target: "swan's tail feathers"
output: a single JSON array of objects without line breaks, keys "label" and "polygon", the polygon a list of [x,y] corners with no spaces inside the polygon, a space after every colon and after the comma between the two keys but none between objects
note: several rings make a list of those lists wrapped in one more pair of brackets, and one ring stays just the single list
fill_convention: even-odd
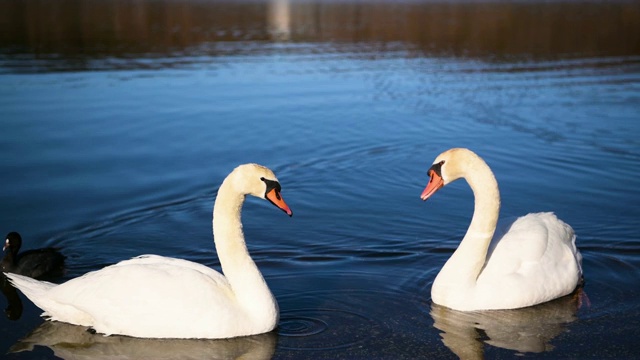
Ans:
[{"label": "swan's tail feathers", "polygon": [[578,268],[578,269],[581,279],[580,283],[584,285],[584,282],[582,264],[583,257],[576,244],[576,236],[574,233],[571,242],[572,240],[572,248],[573,252]]},{"label": "swan's tail feathers", "polygon": [[3,273],[8,278],[10,283],[19,290],[37,306],[45,311],[45,317],[46,313],[47,293],[58,284],[36,280],[32,278],[21,275],[10,273]]},{"label": "swan's tail feathers", "polygon": [[563,226],[566,233],[567,244],[573,255],[577,268],[578,274],[580,278],[578,281],[578,285],[580,285],[584,282],[583,275],[582,262],[583,258],[577,246],[576,241],[577,237],[573,228],[569,225],[560,220],[559,221]]}]

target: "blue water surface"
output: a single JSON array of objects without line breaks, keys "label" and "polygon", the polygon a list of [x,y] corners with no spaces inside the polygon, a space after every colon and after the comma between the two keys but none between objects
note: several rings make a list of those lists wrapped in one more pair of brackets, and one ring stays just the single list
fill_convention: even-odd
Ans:
[{"label": "blue water surface", "polygon": [[[640,52],[628,51],[538,54],[507,49],[504,53],[464,52],[462,48],[429,51],[411,39],[331,39],[331,32],[308,33],[265,39],[248,25],[256,21],[232,18],[247,39],[214,39],[171,49],[131,51],[123,41],[124,55],[111,49],[84,54],[4,46],[0,60],[0,232],[20,231],[28,248],[59,246],[68,258],[64,281],[139,254],[151,253],[193,260],[219,269],[211,234],[211,210],[219,184],[236,165],[252,161],[272,168],[282,184],[282,194],[295,214],[291,220],[261,200],[249,199],[242,213],[248,247],[279,303],[282,317],[277,331],[262,336],[226,341],[161,341],[94,335],[79,327],[42,321],[39,309],[18,293],[23,312],[16,321],[0,316],[0,352],[13,359],[50,358],[171,358],[238,357],[286,359],[456,358],[510,358],[516,355],[536,358],[637,357],[636,339],[640,332],[640,240],[638,236],[640,207]],[[502,196],[501,217],[512,218],[531,212],[552,211],[574,228],[584,264],[586,298],[570,297],[529,309],[489,313],[459,313],[433,305],[429,297],[433,279],[464,235],[473,211],[473,195],[464,181],[452,183],[424,204],[418,197],[429,179],[425,173],[437,155],[450,147],[469,147],[489,162],[499,182]],[[6,306],[16,308],[15,297],[7,296]],[[295,6],[289,16],[302,16]]]}]

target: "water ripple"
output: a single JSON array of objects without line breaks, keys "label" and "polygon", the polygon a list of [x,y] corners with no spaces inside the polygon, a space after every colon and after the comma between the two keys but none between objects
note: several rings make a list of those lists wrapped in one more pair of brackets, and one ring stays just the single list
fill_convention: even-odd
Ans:
[{"label": "water ripple", "polygon": [[[328,271],[316,271],[308,273],[270,277],[268,281],[275,293],[284,295],[277,296],[281,311],[278,345],[279,350],[290,351],[290,355],[297,358],[305,352],[330,351],[347,348],[352,350],[376,347],[383,342],[393,343],[400,337],[406,337],[407,326],[427,329],[429,319],[420,310],[424,305],[422,298],[413,293],[400,288],[397,283],[390,287],[389,283],[394,283],[394,273],[382,273],[343,271],[336,270]],[[422,341],[423,335],[416,333],[416,341]]]},{"label": "water ripple", "polygon": [[282,312],[279,330],[279,343],[281,348],[300,351],[319,350],[331,350],[352,347],[367,340],[371,334],[364,336],[367,332],[381,328],[382,324],[367,316],[350,309],[324,308],[299,308]]},{"label": "water ripple", "polygon": [[[279,347],[290,350],[302,351],[325,350],[332,350],[352,347],[362,343],[374,334],[384,333],[384,325],[365,307],[361,307],[362,303],[370,303],[375,299],[392,295],[370,291],[357,291],[345,289],[336,291],[322,290],[305,294],[289,294],[282,302],[281,318],[278,330],[279,336]],[[298,305],[291,306],[290,302],[294,302]]]},{"label": "water ripple", "polygon": [[[323,332],[328,329],[328,324],[322,320],[309,317],[299,316],[290,317],[290,314],[283,314],[280,322],[278,334],[282,336],[294,337],[303,336],[312,336]],[[300,309],[303,313],[306,309]]]}]

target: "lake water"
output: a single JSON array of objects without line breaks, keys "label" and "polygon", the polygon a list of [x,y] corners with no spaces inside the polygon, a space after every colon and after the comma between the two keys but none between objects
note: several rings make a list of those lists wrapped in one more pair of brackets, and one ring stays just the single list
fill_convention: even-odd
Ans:
[{"label": "lake water", "polygon": [[[28,248],[57,246],[67,255],[68,269],[63,281],[140,254],[153,253],[192,260],[220,269],[211,237],[211,209],[219,183],[238,163],[257,162],[272,168],[282,183],[283,195],[295,215],[290,219],[264,201],[248,200],[242,215],[248,247],[279,303],[282,317],[277,331],[259,336],[224,341],[162,341],[93,335],[79,327],[42,321],[39,310],[21,295],[8,290],[3,305],[13,316],[0,317],[0,352],[12,359],[60,358],[186,358],[317,359],[514,358],[629,358],[639,356],[640,302],[640,10],[634,2],[453,2],[275,1],[270,2],[13,0],[0,2],[0,232],[20,231]],[[513,311],[458,313],[431,304],[430,291],[434,277],[464,235],[473,210],[473,195],[464,181],[454,183],[425,203],[418,198],[428,180],[426,171],[438,153],[452,147],[471,147],[493,168],[501,188],[503,218],[550,210],[574,227],[584,263],[586,301],[570,296],[544,305]]]}]

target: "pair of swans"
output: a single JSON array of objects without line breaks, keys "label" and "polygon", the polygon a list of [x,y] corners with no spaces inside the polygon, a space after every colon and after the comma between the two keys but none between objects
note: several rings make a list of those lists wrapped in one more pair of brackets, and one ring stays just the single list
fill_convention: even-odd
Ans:
[{"label": "pair of swans", "polygon": [[[282,198],[280,184],[271,170],[255,164],[246,164],[238,167],[229,174],[219,189],[213,212],[213,227],[216,250],[225,276],[203,265],[184,260],[153,255],[146,255],[127,260],[58,285],[14,274],[6,274],[13,284],[44,311],[43,315],[50,319],[89,327],[102,334],[116,334],[147,338],[228,338],[269,332],[276,327],[279,316],[277,303],[260,272],[248,253],[242,230],[240,214],[246,194],[266,199],[291,216],[292,212]],[[432,289],[432,298],[435,303],[458,310],[512,309],[538,304],[572,293],[581,279],[581,257],[575,246],[575,236],[571,227],[549,213],[530,214],[516,220],[507,233],[490,247],[498,217],[500,201],[497,183],[488,165],[474,153],[466,149],[451,149],[438,156],[429,172],[430,180],[421,197],[424,201],[445,185],[459,178],[465,178],[474,191],[475,201],[474,215],[464,239],[435,279]]]}]

